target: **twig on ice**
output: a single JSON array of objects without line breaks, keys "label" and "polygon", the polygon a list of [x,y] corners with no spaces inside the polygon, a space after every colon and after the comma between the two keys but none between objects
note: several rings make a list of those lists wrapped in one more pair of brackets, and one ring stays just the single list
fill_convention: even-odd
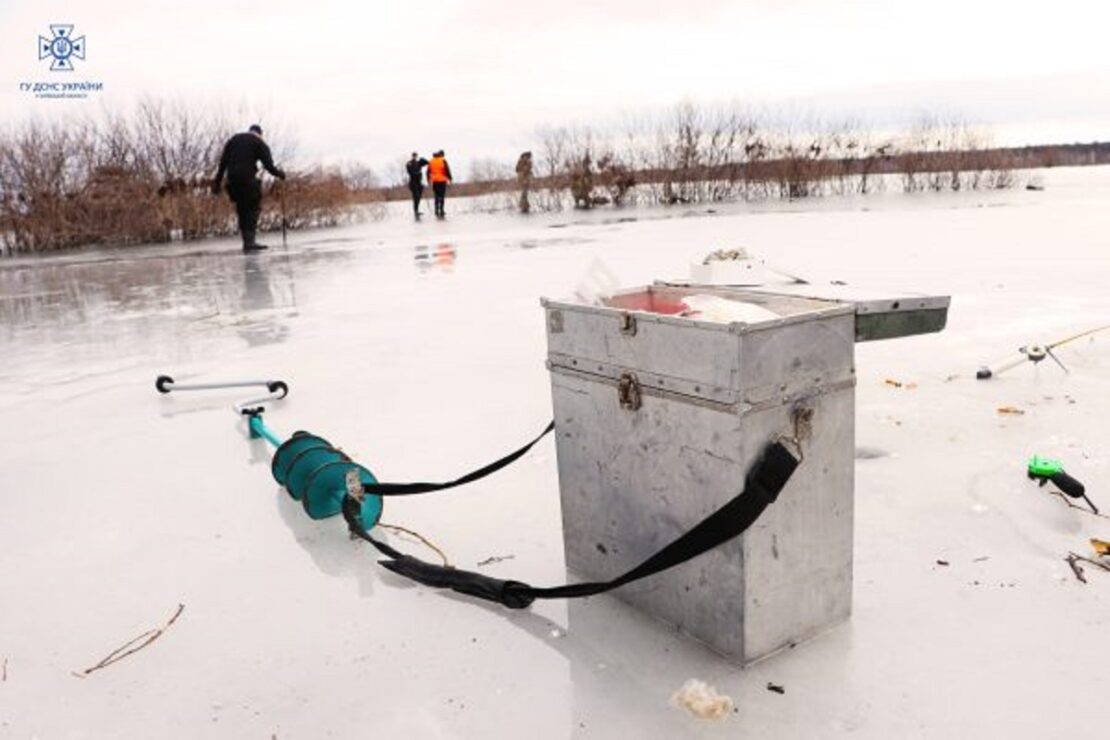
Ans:
[{"label": "twig on ice", "polygon": [[1070,554],[1065,559],[1073,571],[1077,579],[1084,584],[1088,583],[1085,577],[1083,568],[1078,563],[1078,558],[1074,554]]},{"label": "twig on ice", "polygon": [[1085,562],[1098,568],[1105,571],[1110,572],[1110,565],[1078,554],[1073,552],[1069,552],[1069,559],[1072,559]]},{"label": "twig on ice", "polygon": [[1050,490],[1049,493],[1059,497],[1066,503],[1069,508],[1077,509],[1089,515],[1099,517],[1099,518],[1110,519],[1110,515],[1105,514],[1092,511],[1086,507],[1075,504],[1066,496],[1062,492],[1054,490]]},{"label": "twig on ice", "polygon": [[379,522],[378,526],[384,529],[401,533],[410,536],[414,538],[436,553],[442,559],[444,567],[451,567],[449,560],[444,552],[427,538],[417,532],[399,525],[386,524]]},{"label": "twig on ice", "polygon": [[147,631],[117,648],[92,667],[79,671],[72,672],[75,677],[83,678],[95,671],[104,668],[129,656],[148,646],[162,635],[178,618],[184,610],[184,604],[179,604],[176,611],[166,624],[159,628]]},{"label": "twig on ice", "polygon": [[491,556],[477,563],[477,567],[481,567],[509,560],[514,559],[515,555],[509,554],[508,555],[498,556]]}]

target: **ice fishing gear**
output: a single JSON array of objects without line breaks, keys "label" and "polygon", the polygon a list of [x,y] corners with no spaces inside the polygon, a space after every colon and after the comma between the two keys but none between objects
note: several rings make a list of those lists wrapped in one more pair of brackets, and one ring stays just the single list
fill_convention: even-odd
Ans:
[{"label": "ice fishing gear", "polygon": [[1085,486],[1080,482],[1066,473],[1061,461],[1035,455],[1030,458],[1027,467],[1027,474],[1030,479],[1038,482],[1041,487],[1051,482],[1063,493],[1072,498],[1082,498],[1096,515],[1100,512],[1085,494]]},{"label": "ice fishing gear", "polygon": [[271,394],[279,394],[275,398],[284,398],[288,393],[288,387],[285,382],[278,380],[251,380],[185,384],[177,383],[171,376],[161,375],[156,378],[155,386],[159,393],[168,394],[173,391],[212,390],[216,389],[237,388],[260,386],[266,387]]},{"label": "ice fishing gear", "polygon": [[983,366],[976,372],[976,378],[982,380],[991,378],[1025,363],[1027,361],[1037,364],[1049,357],[1066,372],[1070,372],[1053,350],[1068,343],[1105,330],[1110,329],[1110,324],[1084,331],[1054,342],[1043,344],[1032,344],[1024,346],[1018,348],[1019,357],[1004,361],[993,366]]},{"label": "ice fishing gear", "polygon": [[685,533],[624,574],[609,581],[537,587],[519,581],[498,579],[477,573],[429,563],[399,551],[369,533],[380,522],[384,497],[414,495],[446,490],[473,482],[499,471],[524,455],[556,426],[551,421],[539,435],[520,448],[480,468],[446,482],[381,483],[369,469],[320,436],[299,430],[285,441],[263,422],[264,403],[285,398],[289,388],[283,381],[243,381],[181,385],[168,376],[159,376],[155,384],[161,394],[184,390],[208,390],[264,385],[272,395],[233,404],[236,413],[246,419],[250,439],[264,439],[276,448],[271,461],[272,476],[296,500],[300,501],[309,517],[320,520],[342,513],[351,533],[375,547],[386,558],[378,562],[392,572],[431,587],[444,588],[513,608],[526,608],[536,599],[573,598],[599,594],[679,565],[744,533],[777,498],[802,460],[800,446],[796,455],[784,445],[785,438],[771,441],[749,471],[742,491]]},{"label": "ice fishing gear", "polygon": [[[160,375],[155,382],[155,388],[162,394],[184,391],[203,391],[262,386],[269,390],[269,395],[239,401],[230,406],[237,415],[246,420],[249,438],[264,439],[276,449],[271,464],[271,472],[276,481],[285,488],[293,499],[301,502],[307,514],[315,520],[338,514],[346,491],[347,473],[354,473],[362,484],[373,484],[377,482],[372,472],[363,466],[350,460],[347,455],[322,438],[305,432],[297,432],[286,441],[263,422],[264,404],[286,398],[289,386],[282,380],[252,380],[181,384],[168,375]],[[363,498],[359,515],[372,526],[380,519],[382,504],[380,496],[370,495]]]},{"label": "ice fishing gear", "polygon": [[161,375],[156,378],[155,385],[157,391],[162,394],[168,394],[174,391],[180,391],[215,390],[233,388],[265,387],[270,395],[243,400],[233,405],[233,409],[237,414],[249,407],[254,407],[259,404],[284,398],[288,395],[288,386],[285,382],[278,380],[253,380],[184,384],[177,383],[173,378],[167,375]]},{"label": "ice fishing gear", "polygon": [[[284,487],[293,499],[301,502],[306,513],[311,519],[324,519],[339,513],[343,500],[348,494],[348,480],[351,475],[362,485],[376,483],[376,478],[370,470],[352,460],[343,452],[322,438],[305,432],[298,432],[282,443],[262,421],[261,413],[256,409],[248,412],[250,429],[252,438],[264,438],[272,444],[278,443],[271,462],[271,471],[275,480]],[[360,501],[360,516],[366,517],[372,527],[378,523],[382,509],[381,496],[365,496]]]}]

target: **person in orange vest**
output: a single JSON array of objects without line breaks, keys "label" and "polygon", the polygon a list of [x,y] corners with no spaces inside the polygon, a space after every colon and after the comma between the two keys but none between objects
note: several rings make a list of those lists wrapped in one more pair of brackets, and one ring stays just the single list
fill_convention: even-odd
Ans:
[{"label": "person in orange vest", "polygon": [[444,208],[447,186],[452,180],[451,170],[445,158],[444,151],[440,150],[433,154],[427,169],[428,179],[432,186],[434,195],[434,205],[436,218],[445,218]]}]

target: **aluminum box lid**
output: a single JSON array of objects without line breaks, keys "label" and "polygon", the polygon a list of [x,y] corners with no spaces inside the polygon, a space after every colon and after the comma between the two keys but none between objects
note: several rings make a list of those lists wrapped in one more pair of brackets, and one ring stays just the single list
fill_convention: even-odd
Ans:
[{"label": "aluminum box lid", "polygon": [[707,290],[738,291],[744,294],[754,293],[805,298],[854,306],[856,316],[855,327],[855,342],[862,342],[940,332],[945,328],[951,299],[947,296],[906,293],[883,292],[833,284],[821,285],[802,283],[797,284],[735,288],[726,286],[698,284],[687,281],[666,281],[658,285],[686,288],[703,288]]},{"label": "aluminum box lid", "polygon": [[[745,367],[741,353],[745,335],[768,332],[814,321],[851,315],[855,308],[843,303],[806,297],[726,291],[702,287],[682,287],[657,284],[620,291],[600,298],[597,304],[541,300],[547,312],[548,364],[553,371],[588,375],[614,382],[629,371],[636,372],[643,387],[731,405],[739,400]],[[693,317],[681,301],[691,296],[713,297],[719,301],[712,319]],[[733,320],[728,310],[733,303],[741,315],[756,314],[748,320]],[[851,371],[850,352],[846,355],[844,372]]]}]

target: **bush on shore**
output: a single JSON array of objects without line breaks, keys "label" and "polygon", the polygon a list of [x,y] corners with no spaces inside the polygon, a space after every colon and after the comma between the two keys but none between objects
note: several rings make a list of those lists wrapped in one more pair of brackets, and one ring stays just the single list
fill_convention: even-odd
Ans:
[{"label": "bush on shore", "polygon": [[[130,114],[46,123],[34,119],[0,137],[0,244],[8,254],[34,253],[97,244],[120,245],[194,239],[235,234],[234,208],[226,196],[214,196],[210,189],[224,141],[236,130],[218,116],[198,115],[185,106],[148,99],[138,104]],[[374,177],[364,168],[332,171],[318,168],[301,172],[291,171],[283,184],[268,183],[260,230],[281,228],[283,200],[287,227],[293,229],[335,225],[367,214],[375,215]],[[276,161],[288,162],[294,148],[285,142],[274,152]],[[370,209],[352,207],[355,202],[372,204]]]}]

